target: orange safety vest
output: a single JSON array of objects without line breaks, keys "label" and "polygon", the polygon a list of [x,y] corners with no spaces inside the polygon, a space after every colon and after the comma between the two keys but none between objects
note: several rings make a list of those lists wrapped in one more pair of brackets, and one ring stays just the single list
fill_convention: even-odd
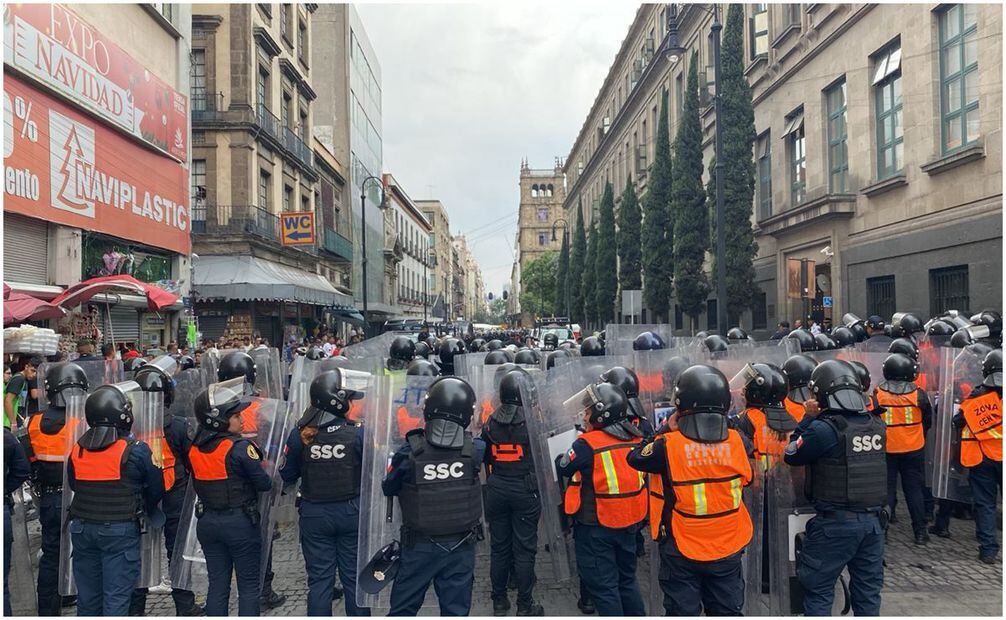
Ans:
[{"label": "orange safety vest", "polygon": [[752,471],[743,442],[738,432],[730,429],[726,441],[710,444],[693,441],[677,431],[666,434],[664,443],[670,478],[676,500],[671,515],[671,530],[676,546],[685,557],[697,561],[713,561],[723,559],[739,552],[750,542],[753,532],[751,518],[742,500],[742,488],[752,480]]},{"label": "orange safety vest", "polygon": [[642,522],[646,517],[648,508],[643,473],[629,466],[626,459],[629,452],[641,442],[641,437],[623,441],[600,430],[592,430],[580,436],[593,450],[592,494],[588,494],[587,502],[583,502],[582,479],[579,471],[574,474],[565,492],[564,509],[567,515],[576,515],[592,498],[598,522],[602,526],[614,529],[625,528]]},{"label": "orange safety vest", "polygon": [[657,541],[661,540],[663,514],[665,503],[663,475],[655,474],[647,474],[648,504],[648,513],[650,534],[652,540]]},{"label": "orange safety vest", "polygon": [[971,435],[970,439],[961,442],[961,465],[968,467],[979,465],[984,457],[1002,463],[1002,396],[991,390],[975,397],[966,399],[961,405],[961,409]]},{"label": "orange safety vest", "polygon": [[882,416],[887,427],[887,442],[886,451],[890,454],[898,454],[916,451],[924,448],[925,442],[925,436],[922,424],[922,415],[918,400],[918,392],[914,391],[908,394],[893,394],[878,387],[875,391],[876,402],[885,410]]},{"label": "orange safety vest", "polygon": [[784,436],[782,438],[768,426],[765,414],[761,409],[751,407],[746,410],[745,414],[753,426],[753,439],[755,457],[761,462],[764,472],[769,469],[782,458],[785,448],[788,443],[788,437]]},{"label": "orange safety vest", "polygon": [[787,396],[783,402],[785,408],[790,415],[799,423],[801,422],[805,414],[804,403],[798,403],[792,400]]},{"label": "orange safety vest", "polygon": [[132,520],[136,518],[139,503],[137,486],[123,476],[123,467],[128,457],[130,446],[136,443],[129,440],[119,439],[100,451],[85,449],[78,444],[71,452],[70,457],[74,469],[75,491],[70,507],[70,514],[77,518],[95,522]]},{"label": "orange safety vest", "polygon": [[50,434],[43,432],[40,426],[42,416],[41,412],[30,417],[28,423],[28,434],[32,452],[31,461],[38,461],[60,463],[65,462],[69,450],[68,437],[80,422],[75,418],[66,418],[65,422],[61,429],[55,434]]}]

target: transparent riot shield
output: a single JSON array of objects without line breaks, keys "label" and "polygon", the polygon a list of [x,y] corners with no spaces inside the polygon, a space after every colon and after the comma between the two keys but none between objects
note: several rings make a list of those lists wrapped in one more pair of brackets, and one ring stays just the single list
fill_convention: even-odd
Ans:
[{"label": "transparent riot shield", "polygon": [[875,335],[862,342],[856,343],[853,347],[855,350],[866,353],[886,353],[888,350],[893,339],[885,335]]},{"label": "transparent riot shield", "polygon": [[[124,378],[122,362],[118,360],[96,360],[92,361],[71,361],[83,370],[88,380],[88,390],[93,391],[97,386],[121,382]],[[44,388],[45,384],[45,376],[47,372],[56,363],[43,363],[38,369],[37,384],[39,388],[38,393],[39,411],[43,411],[49,407],[48,397]]]},{"label": "transparent riot shield", "polygon": [[13,538],[9,552],[11,556],[11,563],[8,581],[11,610],[14,616],[38,616],[35,571],[33,560],[36,556],[31,550],[26,512],[31,500],[23,488],[19,488],[12,494],[13,504],[11,508],[11,525]]},{"label": "transparent riot shield", "polygon": [[487,422],[489,418],[500,405],[499,390],[499,382],[504,373],[499,371],[499,366],[480,366],[471,368],[471,374],[462,378],[472,387],[476,397],[476,404],[471,427],[473,436],[479,436],[482,428]]},{"label": "transparent riot shield", "polygon": [[195,508],[197,497],[191,477],[186,489],[170,566],[170,579],[173,587],[193,591],[205,591],[208,577],[205,558],[197,538]]},{"label": "transparent riot shield", "polygon": [[[255,364],[256,376],[254,390],[259,397],[278,400],[283,400],[283,381],[282,370],[278,349],[261,347],[252,349],[246,352],[252,358]],[[207,372],[207,379],[211,385],[219,380],[218,371],[220,361],[230,353],[237,352],[245,352],[243,349],[227,349],[218,351],[215,355],[204,356],[203,363]]]},{"label": "transparent riot shield", "polygon": [[970,441],[974,444],[973,436],[966,424],[962,426],[953,424],[954,417],[961,409],[961,404],[983,380],[982,359],[966,349],[943,348],[941,359],[942,378],[940,383],[942,389],[936,410],[936,418],[933,425],[933,469],[931,477],[932,494],[937,498],[968,503],[972,501],[971,491],[968,479],[968,468],[961,464],[962,442]]},{"label": "transparent riot shield", "polygon": [[352,368],[377,374],[380,370],[386,368],[386,360],[389,355],[391,344],[397,336],[403,334],[396,332],[389,332],[364,340],[358,343],[344,347],[340,354],[349,359],[353,364]]},{"label": "transparent riot shield", "polygon": [[[153,464],[159,468],[164,468],[164,435],[163,431],[164,417],[163,394],[159,392],[143,392],[138,390],[128,393],[133,406],[134,420],[132,434],[135,439],[148,445],[151,449]],[[137,584],[137,588],[149,588],[160,584],[163,578],[162,557],[164,553],[164,522],[163,515],[144,515],[141,525],[141,573]]]},{"label": "transparent riot shield", "polygon": [[474,374],[476,370],[482,367],[488,352],[470,352],[454,356],[455,376],[466,379]]},{"label": "transparent riot shield", "polygon": [[631,364],[639,381],[639,399],[644,411],[649,414],[651,422],[656,429],[673,411],[673,385],[678,375],[689,366],[699,363],[705,363],[709,360],[708,352],[689,347],[679,347],[677,348],[634,352]]},{"label": "transparent riot shield", "polygon": [[753,529],[752,539],[743,554],[743,574],[745,582],[745,601],[744,614],[748,616],[770,616],[769,598],[763,586],[768,584],[766,573],[768,569],[764,565],[767,523],[765,521],[766,495],[766,474],[757,463],[752,463],[752,481],[743,491],[743,500],[749,513]]},{"label": "transparent riot shield", "polygon": [[871,352],[850,350],[852,351],[843,351],[844,355],[839,359],[850,362],[855,361],[864,365],[870,373],[870,387],[867,393],[868,397],[878,385],[884,381],[883,368],[884,361],[890,354],[886,352]]},{"label": "transparent riot shield", "polygon": [[194,418],[194,401],[197,395],[208,386],[207,371],[203,368],[192,368],[178,372],[173,378],[175,385],[173,402],[165,411],[166,415]]},{"label": "transparent riot shield", "polygon": [[68,396],[65,415],[67,434],[67,449],[63,475],[63,494],[61,510],[60,548],[59,569],[59,591],[61,595],[67,596],[76,595],[76,588],[72,568],[72,542],[69,530],[69,509],[73,497],[73,493],[68,482],[68,473],[65,463],[69,461],[70,452],[75,448],[78,441],[88,428],[85,416],[86,395],[76,395]]},{"label": "transparent riot shield", "polygon": [[[768,550],[767,554],[757,553],[751,554],[767,560],[768,578],[768,613],[763,615],[782,616],[800,615],[803,611],[801,589],[796,571],[797,563],[796,548],[806,524],[815,515],[810,503],[804,498],[803,485],[804,469],[782,465],[771,469],[765,475],[767,508],[764,513],[767,517],[767,527],[763,528],[762,545]],[[759,585],[764,584],[766,580],[760,579]]]},{"label": "transparent riot shield", "polygon": [[619,355],[632,353],[634,339],[640,334],[646,331],[652,332],[663,340],[666,347],[674,346],[673,332],[670,324],[620,324],[610,323],[605,326],[605,349],[608,354]]},{"label": "transparent riot shield", "polygon": [[950,347],[950,336],[940,336],[921,334],[917,338],[917,343],[919,350],[919,357],[920,375],[917,382],[920,388],[925,390],[935,402],[941,391],[943,356],[943,349]]}]

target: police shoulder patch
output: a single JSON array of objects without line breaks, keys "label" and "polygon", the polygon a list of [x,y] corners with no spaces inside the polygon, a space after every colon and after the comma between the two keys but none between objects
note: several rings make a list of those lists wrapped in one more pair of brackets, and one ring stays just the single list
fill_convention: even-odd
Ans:
[{"label": "police shoulder patch", "polygon": [[646,457],[652,455],[653,451],[653,443],[649,443],[643,447],[641,452],[641,456]]},{"label": "police shoulder patch", "polygon": [[253,460],[260,460],[261,456],[257,448],[253,444],[249,442],[247,446],[247,450],[246,451],[249,458]]}]

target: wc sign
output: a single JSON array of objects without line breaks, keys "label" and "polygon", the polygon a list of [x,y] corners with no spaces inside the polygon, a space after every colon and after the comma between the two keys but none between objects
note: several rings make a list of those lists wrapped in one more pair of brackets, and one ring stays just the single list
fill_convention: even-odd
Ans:
[{"label": "wc sign", "polygon": [[316,241],[314,212],[284,212],[279,215],[281,224],[282,240],[282,245],[313,245]]}]

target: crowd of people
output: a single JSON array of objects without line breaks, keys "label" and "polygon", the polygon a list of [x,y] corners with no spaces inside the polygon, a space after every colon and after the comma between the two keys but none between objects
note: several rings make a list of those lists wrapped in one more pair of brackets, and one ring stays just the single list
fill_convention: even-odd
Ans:
[{"label": "crowd of people", "polygon": [[[467,615],[471,612],[476,543],[488,534],[493,613],[505,616],[511,608],[508,590],[517,589],[516,615],[546,615],[534,596],[536,555],[546,553],[557,579],[576,578],[580,612],[604,615],[830,615],[837,582],[847,568],[850,605],[857,616],[880,614],[887,524],[898,518],[898,479],[917,546],[950,534],[950,519],[968,510],[974,517],[977,562],[998,563],[997,503],[1002,479],[1002,321],[998,311],[949,312],[925,321],[909,313],[863,319],[847,314],[839,327],[780,324],[778,343],[756,343],[742,330],[675,338],[665,325],[620,342],[620,330],[560,342],[550,333],[538,344],[525,329],[451,335],[387,334],[375,339],[322,337],[287,343],[281,353],[264,341],[204,343],[198,351],[118,352],[124,362],[116,376],[89,371],[118,357],[113,349],[98,356],[84,344],[76,361],[48,362],[28,358],[5,383],[5,606],[27,585],[10,583],[13,537],[26,535],[24,512],[34,499],[43,533],[33,610],[55,616],[75,588],[78,615],[144,615],[150,568],[142,550],[150,530],[162,531],[177,615],[228,615],[232,578],[236,578],[239,615],[257,615],[286,601],[273,587],[272,546],[291,510],[305,565],[308,615],[332,615],[333,601],[344,596],[346,615],[367,615],[377,606],[394,615],[417,615],[432,584],[440,615]],[[160,434],[134,428],[138,404],[159,414]],[[659,576],[645,601],[636,578],[640,561]],[[808,516],[795,531],[774,519],[794,513]],[[197,605],[194,590],[206,587],[205,605]],[[796,539],[795,561],[785,551]]]}]

